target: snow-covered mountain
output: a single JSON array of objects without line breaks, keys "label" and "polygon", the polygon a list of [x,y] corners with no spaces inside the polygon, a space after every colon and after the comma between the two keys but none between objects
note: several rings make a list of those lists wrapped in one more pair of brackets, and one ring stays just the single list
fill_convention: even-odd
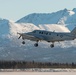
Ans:
[{"label": "snow-covered mountain", "polygon": [[34,13],[26,16],[17,21],[17,23],[32,23],[36,25],[43,24],[43,25],[46,24],[56,24],[67,25],[67,27],[71,30],[75,27],[76,23],[76,8],[72,9],[74,10],[70,10],[66,9],[55,12],[51,13],[46,14],[48,13]]},{"label": "snow-covered mountain", "polygon": [[[75,52],[75,47],[76,45],[74,45],[75,41],[71,42],[71,40],[68,44],[68,42],[64,42],[60,44],[59,43],[55,43],[55,48],[51,49],[49,46],[50,44],[46,42],[39,42],[39,46],[40,47],[36,48],[32,45],[36,42],[28,41],[26,39],[26,45],[22,45],[21,42],[22,42],[21,38],[19,41],[18,38],[17,32],[27,32],[32,31],[36,29],[44,29],[42,30],[46,29],[44,30],[54,31],[54,30],[58,32],[69,32],[68,28],[64,27],[66,26],[53,24],[52,25],[50,24],[46,25],[45,23],[45,25],[41,25],[35,26],[34,24],[26,23],[14,23],[14,22],[3,19],[1,19],[0,22],[1,23],[0,26],[1,33],[0,34],[1,34],[0,37],[0,60],[18,60],[33,61],[31,60],[45,62],[51,62],[49,61],[53,62],[76,62],[75,59],[76,54],[75,56],[75,54],[76,50]],[[70,59],[71,57],[71,61]],[[68,61],[67,60],[68,58]]]},{"label": "snow-covered mountain", "polygon": [[[39,17],[38,15],[37,17],[38,14],[31,14],[23,18],[24,19],[24,23],[22,19],[18,21],[15,24],[15,22],[4,19],[0,19],[0,60],[21,60],[30,61],[35,60],[33,61],[49,62],[67,62],[71,63],[72,62],[76,62],[76,40],[72,41],[67,41],[59,43],[55,43],[55,47],[53,49],[49,47],[50,43],[44,42],[39,42],[39,47],[35,48],[33,44],[36,43],[31,41],[25,40],[26,42],[26,44],[24,45],[21,44],[22,40],[23,39],[18,39],[19,35],[18,36],[17,32],[29,32],[34,30],[36,29],[40,30],[38,29],[50,31],[65,32],[70,32],[68,28],[67,27],[66,28],[64,24],[68,22],[68,24],[70,20],[68,17],[68,16],[71,17],[74,15],[76,10],[74,8],[72,11],[65,9],[66,10],[57,11],[59,12],[53,13],[51,14],[53,15],[47,14],[39,14]],[[65,15],[65,16],[67,16],[68,21],[65,19],[64,15],[61,14],[59,13],[62,12],[62,13],[64,12],[62,11],[67,12]],[[71,23],[72,21],[74,25],[74,23],[72,20]],[[50,18],[51,16],[51,20]],[[41,16],[42,15],[44,16]],[[62,19],[59,19],[60,18]],[[28,20],[25,20],[26,19]],[[59,24],[56,24],[57,23]],[[69,25],[68,26],[69,28]]]}]

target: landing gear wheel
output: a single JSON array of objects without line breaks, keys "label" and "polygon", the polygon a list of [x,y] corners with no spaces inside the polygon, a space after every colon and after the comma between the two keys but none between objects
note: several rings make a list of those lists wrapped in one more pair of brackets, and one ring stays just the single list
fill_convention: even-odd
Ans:
[{"label": "landing gear wheel", "polygon": [[22,44],[25,44],[25,41],[23,41]]},{"label": "landing gear wheel", "polygon": [[35,43],[34,46],[37,47],[38,47],[38,43]]},{"label": "landing gear wheel", "polygon": [[53,48],[54,46],[54,44],[51,44],[50,47]]}]

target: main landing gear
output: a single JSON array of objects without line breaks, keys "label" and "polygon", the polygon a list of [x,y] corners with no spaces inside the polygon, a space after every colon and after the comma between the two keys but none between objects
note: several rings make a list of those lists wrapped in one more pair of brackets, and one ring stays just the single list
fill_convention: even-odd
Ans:
[{"label": "main landing gear", "polygon": [[50,47],[53,48],[54,46],[54,44],[51,44]]},{"label": "main landing gear", "polygon": [[[36,47],[38,47],[38,42],[33,45]],[[54,46],[54,44],[51,44],[50,47],[53,48]]]},{"label": "main landing gear", "polygon": [[[33,45],[36,47],[38,47],[38,41]],[[50,46],[52,49],[54,47],[54,43],[53,42]]]},{"label": "main landing gear", "polygon": [[38,47],[38,41],[33,45],[36,47]]}]

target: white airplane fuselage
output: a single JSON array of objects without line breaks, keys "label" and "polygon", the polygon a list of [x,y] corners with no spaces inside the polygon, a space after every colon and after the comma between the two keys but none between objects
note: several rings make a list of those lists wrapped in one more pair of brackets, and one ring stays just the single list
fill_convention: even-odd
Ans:
[{"label": "white airplane fuselage", "polygon": [[[32,32],[26,33],[23,34],[23,39],[28,39],[28,40],[36,41],[40,39],[40,40],[44,40],[48,42],[64,41],[64,40],[74,40],[76,38],[76,36],[70,33],[66,33],[66,32],[65,33],[58,33],[58,32],[48,32],[48,31],[36,30]],[[39,37],[40,37],[40,38]],[[39,38],[39,39],[38,38]]]},{"label": "white airplane fuselage", "polygon": [[[17,33],[21,36],[18,38],[22,37],[23,40],[27,39],[32,41],[36,41],[37,42],[33,45],[36,47],[38,46],[38,42],[40,41],[44,41],[51,42],[53,43],[50,45],[52,49],[54,46],[54,42],[58,42],[68,40],[74,40],[76,37],[76,27],[70,32],[54,32],[41,30],[35,30],[31,32],[25,33]],[[23,41],[22,44],[25,44],[25,41]]]}]

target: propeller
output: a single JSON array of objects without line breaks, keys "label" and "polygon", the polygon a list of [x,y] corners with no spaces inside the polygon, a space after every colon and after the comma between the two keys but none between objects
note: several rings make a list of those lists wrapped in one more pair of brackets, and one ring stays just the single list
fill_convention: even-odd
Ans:
[{"label": "propeller", "polygon": [[21,35],[20,35],[18,39],[22,38],[21,37]]},{"label": "propeller", "polygon": [[21,35],[17,38],[20,39],[22,35],[22,34],[17,32],[17,34]]}]

